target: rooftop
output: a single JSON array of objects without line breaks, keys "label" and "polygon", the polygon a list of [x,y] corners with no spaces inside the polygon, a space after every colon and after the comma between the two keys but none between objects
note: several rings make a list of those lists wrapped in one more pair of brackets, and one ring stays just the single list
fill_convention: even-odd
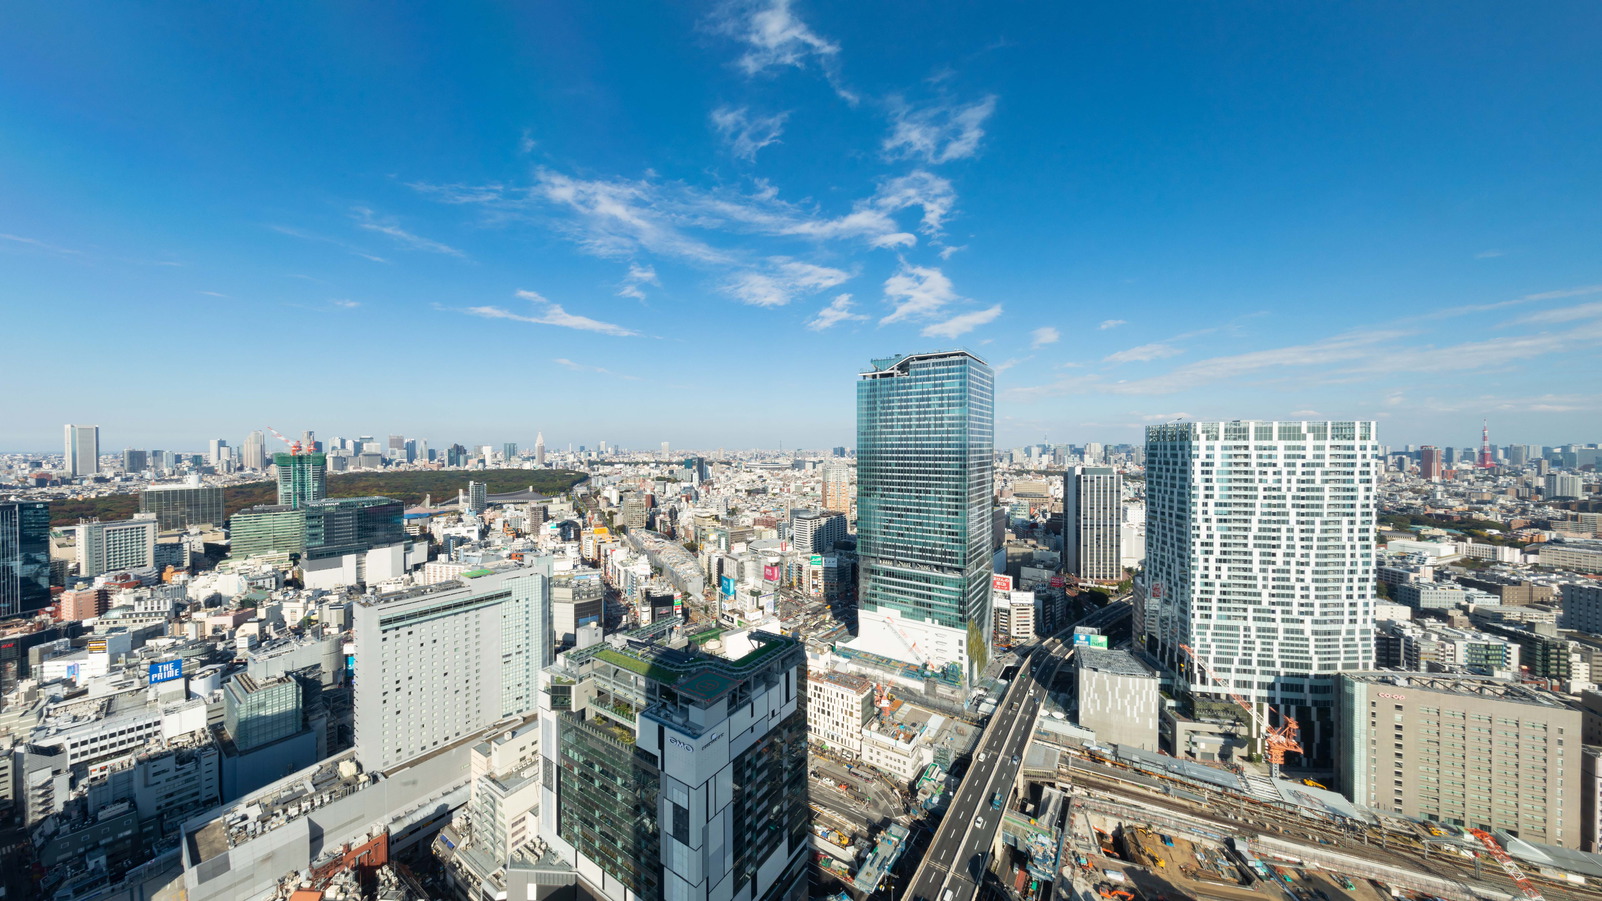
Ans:
[{"label": "rooftop", "polygon": [[1354,681],[1377,685],[1387,685],[1418,690],[1461,695],[1470,695],[1559,709],[1567,707],[1554,696],[1516,683],[1488,678],[1412,672],[1359,672],[1341,674]]},{"label": "rooftop", "polygon": [[1086,646],[1076,648],[1074,652],[1080,666],[1084,668],[1126,676],[1143,677],[1154,677],[1154,674],[1127,651],[1100,649]]}]

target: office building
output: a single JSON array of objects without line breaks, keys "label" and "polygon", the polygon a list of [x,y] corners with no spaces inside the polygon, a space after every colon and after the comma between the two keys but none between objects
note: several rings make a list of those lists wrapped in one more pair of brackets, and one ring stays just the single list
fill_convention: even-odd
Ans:
[{"label": "office building", "polygon": [[1459,827],[1511,831],[1526,840],[1574,848],[1580,845],[1582,714],[1548,694],[1511,681],[1417,673],[1367,672],[1342,674],[1339,681],[1340,740],[1336,760],[1342,789],[1355,803],[1416,818],[1428,818]]},{"label": "office building", "polygon": [[696,456],[687,458],[682,462],[681,479],[696,487],[708,479],[709,471],[705,457]]},{"label": "office building", "polygon": [[548,562],[544,567],[470,571],[456,581],[364,598],[355,603],[353,625],[357,651],[354,674],[355,744],[358,758],[368,770],[385,770],[463,740],[507,717],[525,715],[536,708],[536,675],[552,658]]},{"label": "office building", "polygon": [[1440,448],[1435,446],[1423,446],[1420,450],[1420,477],[1429,481],[1440,481],[1444,471],[1443,458]]},{"label": "office building", "polygon": [[861,754],[863,729],[876,714],[874,685],[862,676],[825,671],[809,675],[807,679],[806,721],[809,738],[834,753],[853,759]]},{"label": "office building", "polygon": [[822,471],[821,503],[824,509],[849,515],[854,495],[851,484],[852,469],[844,464],[831,464],[825,466]]},{"label": "office building", "polygon": [[536,434],[535,451],[535,461],[537,466],[545,466],[545,456],[546,448],[542,431]]},{"label": "office building", "polygon": [[993,483],[993,371],[983,361],[964,350],[880,358],[857,381],[857,500],[860,585],[859,634],[853,648],[927,668],[961,684],[970,684],[989,657],[992,565],[991,518]]},{"label": "office building", "polygon": [[0,618],[28,614],[50,605],[50,514],[48,502],[38,501],[0,501]]},{"label": "office building", "polygon": [[585,573],[564,573],[553,577],[551,590],[553,629],[555,642],[562,647],[573,647],[577,642],[580,631],[588,627],[602,628],[604,620],[604,587],[598,570]]},{"label": "office building", "polygon": [[327,497],[327,457],[319,452],[289,452],[274,454],[274,463],[277,469],[278,504],[298,509]]},{"label": "office building", "polygon": [[246,672],[234,673],[223,686],[224,726],[236,749],[241,752],[247,752],[295,734],[302,729],[302,687],[293,677],[282,675],[258,681]]},{"label": "office building", "polygon": [[1554,499],[1579,499],[1585,497],[1585,492],[1582,476],[1571,473],[1548,473],[1544,479],[1544,498],[1549,500]]},{"label": "office building", "polygon": [[722,657],[694,649],[667,626],[640,629],[629,637],[568,653],[542,680],[539,749],[543,757],[539,836],[558,857],[576,867],[583,891],[607,899],[650,898],[704,901],[729,898],[782,901],[806,897],[806,868],[812,849],[806,786],[805,654],[798,641],[762,632],[724,634]]},{"label": "office building", "polygon": [[[1148,427],[1146,435],[1147,557],[1137,609],[1148,650],[1198,698],[1225,700],[1230,689],[1255,702],[1268,702],[1299,719],[1308,758],[1329,761],[1336,672],[1372,668],[1375,498],[1380,453],[1372,421],[1234,421],[1170,424]],[[1188,659],[1181,646],[1189,645],[1229,688],[1221,689]]]},{"label": "office building", "polygon": [[246,437],[241,450],[239,461],[241,467],[248,470],[257,471],[266,471],[268,463],[268,458],[264,433],[259,430],[254,430]]},{"label": "office building", "polygon": [[1585,583],[1566,584],[1562,586],[1561,622],[1562,628],[1602,635],[1602,584],[1589,582]]},{"label": "office building", "polygon": [[509,463],[517,459],[518,455],[518,445],[514,442],[507,442],[503,444],[502,453],[503,460]]},{"label": "office building", "polygon": [[123,469],[125,473],[135,474],[143,472],[149,467],[149,456],[146,451],[128,448],[123,450]]},{"label": "office building", "polygon": [[91,477],[99,473],[99,428],[94,425],[78,425],[66,424],[65,429],[65,444],[64,448],[65,468],[71,478]]},{"label": "office building", "polygon": [[298,555],[303,553],[305,548],[306,517],[304,512],[286,505],[258,505],[235,513],[229,520],[230,558],[238,560],[258,556]]},{"label": "office building", "polygon": [[1103,746],[1114,744],[1155,752],[1158,747],[1159,688],[1157,675],[1128,652],[1084,646],[1074,648],[1077,679],[1078,720],[1080,726],[1095,732],[1097,743]]},{"label": "office building", "polygon": [[158,523],[154,517],[145,518],[145,514],[141,514],[139,519],[117,522],[84,521],[76,527],[77,540],[76,549],[77,576],[89,580],[106,573],[153,568],[155,564],[155,551]]},{"label": "office building", "polygon": [[804,555],[823,554],[831,552],[837,542],[842,541],[848,536],[845,516],[837,512],[814,510],[797,510],[792,513],[790,525],[791,542],[796,553]]},{"label": "office building", "polygon": [[224,522],[223,488],[202,485],[198,475],[191,475],[186,481],[175,484],[154,484],[140,492],[140,513],[154,515],[161,531],[184,529],[198,525],[219,526]]},{"label": "office building", "polygon": [[487,510],[488,502],[487,484],[473,481],[469,481],[466,492],[466,508],[474,513],[482,513]]},{"label": "office building", "polygon": [[446,450],[446,461],[448,466],[453,467],[459,467],[464,466],[468,463],[469,455],[467,449],[463,446],[459,444],[453,444]]},{"label": "office building", "polygon": [[1064,527],[1065,571],[1086,580],[1108,582],[1122,581],[1124,574],[1121,558],[1122,481],[1117,471],[1108,467],[1078,466],[1070,469],[1064,476]]}]

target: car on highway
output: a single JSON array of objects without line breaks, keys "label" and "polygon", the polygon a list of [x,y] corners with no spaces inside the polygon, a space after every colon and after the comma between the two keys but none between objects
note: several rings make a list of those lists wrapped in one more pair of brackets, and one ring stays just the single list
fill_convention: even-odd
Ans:
[{"label": "car on highway", "polygon": [[1011,759],[1012,764],[1016,766],[1020,764],[1020,758],[1018,754],[1014,754]]},{"label": "car on highway", "polygon": [[991,805],[993,809],[1001,809],[1003,802],[1003,796],[1001,791],[996,791],[993,796]]},{"label": "car on highway", "polygon": [[984,821],[982,817],[977,817],[975,821],[975,828],[983,829],[984,825]]}]

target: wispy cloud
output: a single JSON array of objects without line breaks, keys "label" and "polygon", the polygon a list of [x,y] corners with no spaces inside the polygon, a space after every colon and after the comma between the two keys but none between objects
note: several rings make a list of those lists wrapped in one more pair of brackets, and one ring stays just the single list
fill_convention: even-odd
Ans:
[{"label": "wispy cloud", "polygon": [[1479,252],[1474,255],[1476,259],[1489,259],[1501,257],[1505,255],[1505,251],[1493,249]]},{"label": "wispy cloud", "polygon": [[217,298],[228,298],[230,295],[212,291],[198,291],[195,293]]},{"label": "wispy cloud", "polygon": [[627,273],[617,292],[619,296],[631,297],[643,301],[648,298],[642,286],[646,285],[661,286],[653,267],[631,262]]},{"label": "wispy cloud", "polygon": [[1005,372],[1023,363],[1033,359],[1033,355],[1029,355],[1021,358],[1011,358],[1001,363],[992,365],[993,371],[998,374]]},{"label": "wispy cloud", "polygon": [[554,358],[552,362],[574,371],[608,375],[618,378],[631,381],[641,381],[641,377],[619,373],[603,367],[579,363],[568,358]]},{"label": "wispy cloud", "polygon": [[1003,308],[998,304],[987,309],[959,314],[944,321],[927,326],[920,332],[923,337],[934,337],[955,338],[993,321],[1001,315]]},{"label": "wispy cloud", "polygon": [[358,207],[353,210],[353,215],[359,228],[383,234],[412,249],[464,258],[465,254],[460,250],[436,241],[413,234],[401,228],[393,218],[379,218],[372,210],[362,207]]},{"label": "wispy cloud", "polygon": [[1186,412],[1175,412],[1173,413],[1166,413],[1143,415],[1140,418],[1147,422],[1168,422],[1197,418]]},{"label": "wispy cloud", "polygon": [[936,164],[972,157],[977,154],[984,132],[983,125],[995,109],[996,96],[988,95],[970,104],[943,103],[921,108],[913,108],[898,100],[894,101],[891,132],[883,142],[882,150],[889,159],[917,158]]},{"label": "wispy cloud", "polygon": [[1602,302],[1589,302],[1568,307],[1546,310],[1521,317],[1517,322],[1523,324],[1548,324],[1569,322],[1602,317]]},{"label": "wispy cloud", "polygon": [[1126,320],[1118,319],[1109,319],[1102,321],[1098,327],[1101,330],[1109,330],[1128,323]]},{"label": "wispy cloud", "polygon": [[1060,333],[1056,328],[1047,326],[1035,329],[1031,334],[1032,340],[1031,347],[1036,348],[1055,343],[1060,340]]},{"label": "wispy cloud", "polygon": [[746,48],[735,64],[748,76],[756,76],[774,68],[802,68],[815,60],[837,94],[854,105],[859,98],[843,85],[838,66],[839,46],[816,33],[793,12],[791,0],[755,0],[755,2],[736,2],[727,4],[713,18],[713,29],[740,41]]},{"label": "wispy cloud", "polygon": [[816,331],[822,331],[842,322],[851,321],[866,321],[869,317],[865,315],[851,312],[853,306],[851,294],[841,294],[807,323],[807,328]]},{"label": "wispy cloud", "polygon": [[489,306],[471,307],[461,311],[484,318],[501,319],[589,331],[619,337],[639,336],[639,332],[622,326],[597,320],[568,312],[561,306],[532,291],[520,290],[515,295],[534,304],[537,312],[533,315],[516,313],[501,307]]},{"label": "wispy cloud", "polygon": [[328,302],[333,306],[344,309],[353,309],[361,307],[361,303],[357,301],[346,299],[332,299]]},{"label": "wispy cloud", "polygon": [[724,284],[726,293],[743,303],[758,306],[783,306],[802,295],[814,294],[837,286],[852,278],[851,273],[832,268],[781,257],[769,258],[763,269],[743,272]]},{"label": "wispy cloud", "polygon": [[1404,318],[1398,321],[1404,323],[1413,323],[1442,320],[1546,301],[1602,293],[1602,285],[1588,285],[1564,289],[1528,294],[1509,300],[1479,304],[1454,306]]},{"label": "wispy cloud", "polygon": [[1111,354],[1104,358],[1106,362],[1121,364],[1131,362],[1148,362],[1178,355],[1182,353],[1181,349],[1163,343],[1152,343],[1131,348]]},{"label": "wispy cloud", "polygon": [[342,241],[332,238],[298,229],[281,225],[269,224],[267,228],[277,233],[307,241],[326,244],[339,248],[351,254],[370,261],[380,263],[390,263],[388,259],[376,255]]},{"label": "wispy cloud", "polygon": [[746,107],[720,106],[710,114],[713,127],[728,145],[732,154],[738,158],[753,162],[758,151],[767,146],[779,142],[789,112],[783,112],[770,116],[752,116]]},{"label": "wispy cloud", "polygon": [[73,249],[62,247],[32,238],[12,234],[0,233],[0,240],[22,245],[32,249],[62,255],[82,255],[81,251]]},{"label": "wispy cloud", "polygon": [[893,306],[893,311],[880,320],[881,325],[917,318],[930,318],[938,314],[948,305],[961,299],[957,294],[949,278],[938,268],[911,265],[903,261],[897,271],[884,282],[885,299]]}]

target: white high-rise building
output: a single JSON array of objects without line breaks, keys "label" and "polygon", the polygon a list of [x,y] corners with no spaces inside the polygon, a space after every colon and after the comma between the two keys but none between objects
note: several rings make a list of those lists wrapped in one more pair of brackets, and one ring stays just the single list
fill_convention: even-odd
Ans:
[{"label": "white high-rise building", "polygon": [[1083,579],[1101,581],[1120,581],[1123,577],[1120,542],[1122,520],[1121,479],[1117,471],[1109,467],[1078,466],[1070,469],[1064,476],[1064,530],[1065,570]]},{"label": "white high-rise building", "polygon": [[64,447],[65,467],[72,477],[84,477],[96,475],[99,470],[99,433],[97,425],[78,425],[66,424],[65,429],[65,443]]},{"label": "white high-rise building", "polygon": [[358,759],[368,770],[384,770],[468,738],[503,719],[531,714],[537,707],[537,675],[554,657],[550,617],[549,558],[537,567],[515,568],[359,600],[354,610],[355,661],[355,745]]},{"label": "white high-rise building", "polygon": [[117,522],[83,522],[76,527],[76,559],[79,578],[88,579],[110,572],[153,568],[158,522],[155,514],[142,514],[139,519]]},{"label": "white high-rise building", "polygon": [[1231,421],[1149,426],[1146,433],[1147,555],[1136,610],[1150,650],[1166,668],[1188,682],[1194,695],[1219,697],[1223,692],[1189,661],[1180,645],[1189,645],[1233,691],[1253,701],[1267,701],[1301,719],[1303,744],[1315,760],[1331,760],[1335,673],[1373,666],[1375,484],[1381,460],[1373,421]]},{"label": "white high-rise building", "polygon": [[263,431],[258,430],[250,432],[242,446],[239,461],[242,468],[255,471],[265,471],[267,466],[267,458],[265,437]]},{"label": "white high-rise building", "polygon": [[542,432],[538,432],[536,437],[535,448],[535,460],[537,466],[545,466],[545,444]]},{"label": "white high-rise building", "polygon": [[209,439],[208,460],[211,464],[216,465],[221,464],[225,458],[225,453],[224,449],[228,447],[226,440],[218,438]]}]

